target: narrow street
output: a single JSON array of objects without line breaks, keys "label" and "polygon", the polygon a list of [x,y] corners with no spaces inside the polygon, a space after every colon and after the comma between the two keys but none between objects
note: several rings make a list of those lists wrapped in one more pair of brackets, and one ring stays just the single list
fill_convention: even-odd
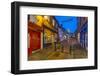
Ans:
[{"label": "narrow street", "polygon": [[88,58],[88,18],[86,17],[67,16],[57,16],[41,15],[28,15],[28,59],[29,61],[34,60],[47,60],[64,59],[79,59]]},{"label": "narrow street", "polygon": [[[62,50],[60,51],[59,51],[55,50],[57,51],[52,51],[52,48],[46,48],[42,50],[40,50],[37,52],[32,54],[29,58],[29,60],[51,60],[55,59],[53,60],[58,59],[76,59],[83,58],[87,58],[87,51],[84,49],[80,47],[79,46],[79,45],[75,39],[73,38],[72,37],[69,41],[69,42],[66,40],[65,40],[62,42],[64,47],[63,48],[63,52]],[[74,46],[74,47],[71,46],[75,45]]]}]

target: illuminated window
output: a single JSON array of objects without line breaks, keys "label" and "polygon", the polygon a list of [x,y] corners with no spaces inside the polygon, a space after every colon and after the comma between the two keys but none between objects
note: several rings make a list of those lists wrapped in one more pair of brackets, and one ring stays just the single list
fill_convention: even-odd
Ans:
[{"label": "illuminated window", "polygon": [[48,21],[50,21],[50,17],[48,16],[44,16],[44,20],[45,19]]}]

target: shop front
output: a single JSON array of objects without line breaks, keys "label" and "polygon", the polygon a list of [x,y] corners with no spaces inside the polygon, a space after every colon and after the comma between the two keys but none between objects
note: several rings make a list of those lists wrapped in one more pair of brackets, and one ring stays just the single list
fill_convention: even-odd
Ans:
[{"label": "shop front", "polygon": [[43,38],[44,36],[43,41],[44,41],[43,46],[45,48],[50,48],[53,52],[55,49],[55,44],[57,40],[57,33],[52,30],[53,29],[44,28],[44,31]]},{"label": "shop front", "polygon": [[28,25],[28,54],[31,55],[33,51],[34,52],[38,50],[41,49],[41,38],[42,28],[41,28],[33,23],[29,22]]}]

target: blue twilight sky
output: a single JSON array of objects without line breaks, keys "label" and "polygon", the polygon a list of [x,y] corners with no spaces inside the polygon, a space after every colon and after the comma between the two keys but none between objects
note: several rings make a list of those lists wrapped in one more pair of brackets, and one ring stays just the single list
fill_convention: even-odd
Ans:
[{"label": "blue twilight sky", "polygon": [[73,16],[55,16],[55,17],[58,22],[64,29],[69,31],[70,33],[74,33],[76,31],[77,27],[77,17]]}]

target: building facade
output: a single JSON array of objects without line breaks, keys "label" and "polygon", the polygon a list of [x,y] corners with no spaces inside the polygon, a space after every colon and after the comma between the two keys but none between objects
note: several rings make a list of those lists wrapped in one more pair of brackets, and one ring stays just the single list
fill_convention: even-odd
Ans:
[{"label": "building facade", "polygon": [[55,50],[55,43],[57,43],[58,33],[57,27],[57,23],[53,17],[54,16],[49,16],[39,15],[41,16],[37,15],[28,15],[28,54],[30,55],[34,52],[38,51],[42,51],[40,50],[48,47],[53,49],[50,50]]},{"label": "building facade", "polygon": [[81,46],[82,47],[86,49],[87,51],[88,45],[88,18],[86,17],[78,17],[78,24],[77,37],[78,42]]}]

